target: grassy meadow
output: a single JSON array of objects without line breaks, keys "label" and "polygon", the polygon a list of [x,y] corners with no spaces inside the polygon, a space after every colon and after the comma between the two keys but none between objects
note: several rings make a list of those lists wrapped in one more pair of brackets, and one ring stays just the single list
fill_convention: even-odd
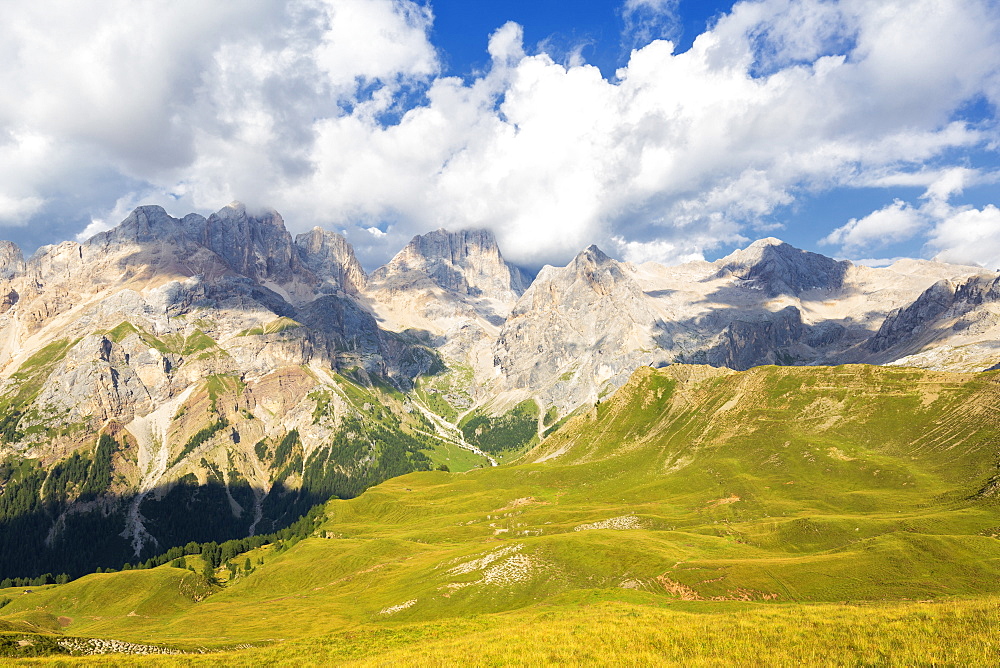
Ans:
[{"label": "grassy meadow", "polygon": [[[316,534],[292,545],[267,546],[233,560],[254,565],[221,586],[207,584],[198,572],[168,565],[144,571],[89,575],[64,585],[0,590],[0,632],[96,638],[222,653],[142,658],[171,666],[209,661],[229,664],[488,665],[562,663],[736,665],[803,663],[885,665],[996,663],[1000,590],[1000,373],[962,375],[866,366],[818,368],[762,367],[739,373],[678,365],[662,370],[642,369],[613,397],[574,419],[512,465],[463,473],[423,472],[392,479],[351,500],[330,502]],[[78,659],[52,657],[38,661],[74,662]]]}]

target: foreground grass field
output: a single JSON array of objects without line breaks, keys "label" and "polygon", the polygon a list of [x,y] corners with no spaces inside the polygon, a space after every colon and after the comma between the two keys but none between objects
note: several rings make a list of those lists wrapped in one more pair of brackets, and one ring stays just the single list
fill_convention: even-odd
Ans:
[{"label": "foreground grass field", "polygon": [[667,662],[679,665],[788,665],[793,664],[984,665],[996,662],[1000,656],[1000,640],[995,633],[1000,616],[996,600],[939,604],[777,606],[697,604],[678,611],[637,604],[604,602],[498,614],[449,624],[433,623],[386,629],[360,629],[352,633],[250,653],[244,659],[232,655],[232,661],[307,663],[344,662],[350,665],[521,665],[526,664],[655,665]]},{"label": "foreground grass field", "polygon": [[762,368],[740,373],[679,366],[662,370],[642,369],[615,397],[569,423],[514,465],[465,473],[425,472],[390,480],[353,500],[331,502],[313,536],[293,545],[270,546],[248,554],[254,571],[234,578],[223,588],[209,586],[198,573],[174,567],[87,576],[65,585],[0,591],[0,622],[43,633],[166,645],[190,652],[203,649],[223,653],[142,660],[172,663],[211,661],[239,665],[347,662],[504,665],[567,662],[725,664],[995,664],[1000,568],[1000,426],[1000,373],[958,375],[872,367]]},{"label": "foreground grass field", "polygon": [[[612,665],[756,666],[761,665],[995,665],[1000,655],[1000,603],[996,599],[934,603],[776,605],[703,603],[657,606],[654,602],[586,601],[603,597],[596,591],[583,600],[443,622],[365,625],[335,634],[269,646],[200,656],[142,657],[141,662],[157,666],[227,665],[234,666],[284,665],[411,666],[467,665],[472,666],[577,664]],[[40,665],[121,665],[122,655],[48,658],[23,661]]]}]

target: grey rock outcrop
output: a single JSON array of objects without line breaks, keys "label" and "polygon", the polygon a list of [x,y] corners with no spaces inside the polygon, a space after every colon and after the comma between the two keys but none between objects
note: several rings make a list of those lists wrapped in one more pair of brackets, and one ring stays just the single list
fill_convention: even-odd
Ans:
[{"label": "grey rock outcrop", "polygon": [[260,282],[271,281],[279,284],[291,282],[303,269],[298,253],[280,215],[276,211],[267,210],[251,215],[242,203],[234,202],[207,218],[202,242],[205,247],[215,252],[237,273]]},{"label": "grey rock outcrop", "polygon": [[93,419],[102,424],[113,419],[125,424],[134,419],[135,415],[148,413],[153,409],[151,392],[138,376],[122,346],[101,335],[92,335],[85,338],[72,348],[64,359],[48,377],[36,400],[36,404],[65,415],[64,419],[72,423]]},{"label": "grey rock outcrop", "polygon": [[994,275],[993,277],[987,276],[974,277],[961,284],[955,289],[954,302],[970,306],[979,306],[984,304],[1000,302],[1000,275]]},{"label": "grey rock outcrop", "polygon": [[23,254],[20,248],[15,243],[8,241],[0,241],[0,280],[10,280],[15,276],[24,272],[25,264]]},{"label": "grey rock outcrop", "polygon": [[309,267],[324,284],[321,291],[326,292],[340,290],[349,294],[358,295],[364,291],[367,285],[368,277],[356,257],[353,248],[342,235],[315,226],[311,231],[295,236],[295,245],[304,264]]},{"label": "grey rock outcrop", "polygon": [[758,320],[732,320],[722,332],[720,343],[710,351],[708,356],[711,364],[736,370],[744,370],[763,364],[789,364],[795,359],[790,350],[803,341],[806,329],[803,324],[800,311],[794,306],[788,306],[780,311]]},{"label": "grey rock outcrop", "polygon": [[423,235],[418,235],[386,265],[373,272],[372,279],[390,289],[405,290],[428,281],[454,293],[503,301],[512,301],[522,294],[527,286],[528,280],[519,269],[505,262],[492,232],[488,230],[464,230],[451,233],[442,229]]},{"label": "grey rock outcrop", "polygon": [[149,244],[157,242],[167,242],[183,249],[200,242],[204,235],[206,219],[198,214],[190,214],[183,219],[172,218],[161,206],[142,206],[137,208],[123,221],[116,227],[96,235],[87,241],[85,245],[90,253],[108,253],[114,247],[129,244]]},{"label": "grey rock outcrop", "polygon": [[983,275],[969,277],[965,281],[942,280],[929,287],[911,305],[892,311],[875,334],[862,347],[874,355],[872,361],[885,362],[901,359],[905,363],[920,363],[921,357],[910,358],[919,353],[934,366],[941,366],[943,351],[962,347],[964,356],[982,357],[981,367],[1000,357],[1000,346],[997,342],[1000,330],[1000,275]]},{"label": "grey rock outcrop", "polygon": [[549,402],[568,410],[582,403],[596,401],[602,394],[621,385],[638,365],[664,361],[665,355],[653,344],[652,331],[658,316],[638,284],[622,264],[606,255],[596,246],[590,246],[564,268],[545,266],[513,308],[497,339],[494,349],[494,364],[501,373],[507,390],[529,390]]},{"label": "grey rock outcrop", "polygon": [[907,307],[893,311],[884,321],[875,335],[864,344],[864,348],[872,352],[880,352],[910,340],[920,329],[933,322],[952,307],[956,300],[956,285],[950,280],[941,280],[932,285]]},{"label": "grey rock outcrop", "polygon": [[6,284],[25,272],[25,264],[22,252],[16,244],[8,241],[0,241],[0,315],[11,309],[20,300],[20,295],[14,286]]},{"label": "grey rock outcrop", "polygon": [[836,261],[825,256],[798,249],[775,238],[766,238],[754,242],[746,249],[738,250],[719,261],[720,267],[716,277],[732,276],[772,296],[783,294],[799,295],[809,290],[818,289],[836,291],[842,288],[851,263],[846,261]]},{"label": "grey rock outcrop", "polygon": [[[520,270],[504,261],[492,232],[485,230],[467,230],[456,232],[437,231],[416,237],[388,263],[371,274],[364,297],[385,328],[418,336],[427,341],[433,341],[438,353],[453,367],[472,367],[476,378],[484,379],[493,375],[491,347],[512,306],[528,285],[528,280]],[[488,394],[479,383],[465,383],[463,390],[481,396]]]}]

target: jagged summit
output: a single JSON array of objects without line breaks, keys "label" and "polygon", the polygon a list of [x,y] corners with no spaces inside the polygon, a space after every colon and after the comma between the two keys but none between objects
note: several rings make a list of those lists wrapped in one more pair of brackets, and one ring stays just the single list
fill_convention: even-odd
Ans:
[{"label": "jagged summit", "polygon": [[359,294],[366,288],[368,277],[355,255],[353,247],[343,236],[317,226],[308,232],[295,236],[295,246],[301,258],[329,288],[339,289],[351,294]]},{"label": "jagged summit", "polygon": [[528,282],[520,270],[504,261],[493,232],[483,229],[452,232],[441,229],[422,235],[418,235],[387,264],[373,272],[372,280],[391,285],[396,289],[415,284],[424,278],[449,291],[476,297],[486,297],[504,301],[511,301],[524,292]]},{"label": "jagged summit", "polygon": [[0,241],[0,279],[8,280],[15,275],[23,272],[25,265],[23,253],[17,245],[9,241]]},{"label": "jagged summit", "polygon": [[616,291],[619,287],[627,284],[630,292],[637,291],[629,277],[623,272],[621,263],[607,255],[596,245],[591,245],[576,256],[565,270],[550,271],[549,276],[553,278],[556,283],[563,284],[568,290],[568,283],[578,283],[601,295],[609,295]]},{"label": "jagged summit", "polygon": [[220,218],[243,219],[251,219],[263,223],[273,225],[285,229],[284,221],[280,214],[274,209],[270,207],[252,207],[248,208],[243,202],[237,201],[233,201],[212,215]]},{"label": "jagged summit", "polygon": [[731,276],[742,281],[752,282],[755,286],[773,296],[780,294],[798,295],[805,291],[813,289],[838,290],[843,287],[846,274],[852,264],[847,261],[837,261],[825,256],[796,248],[776,238],[768,237],[754,242],[745,249],[735,251],[715,263],[719,268],[715,276],[719,278]]},{"label": "jagged summit", "polygon": [[613,259],[606,254],[595,244],[592,244],[577,255],[575,261],[591,261],[597,264],[603,264]]},{"label": "jagged summit", "polygon": [[211,215],[206,221],[203,244],[221,257],[237,272],[255,280],[282,283],[292,280],[293,275],[301,270],[301,264],[290,234],[285,228],[284,221],[276,211],[266,210],[251,215],[243,204],[234,202]]},{"label": "jagged summit", "polygon": [[594,244],[579,253],[566,267],[545,266],[514,307],[498,336],[493,351],[494,365],[501,373],[509,391],[532,386],[547,401],[566,407],[597,400],[602,386],[613,377],[660,359],[655,351],[652,356],[643,351],[656,349],[649,336],[649,326],[656,318],[651,302],[635,279],[630,268],[607,255]]},{"label": "jagged summit", "polygon": [[139,244],[166,241],[183,248],[188,242],[200,243],[204,234],[206,219],[198,214],[189,214],[182,219],[173,218],[159,205],[144,205],[133,210],[126,219],[113,228],[95,235],[85,242],[86,246],[95,249],[125,244]]}]

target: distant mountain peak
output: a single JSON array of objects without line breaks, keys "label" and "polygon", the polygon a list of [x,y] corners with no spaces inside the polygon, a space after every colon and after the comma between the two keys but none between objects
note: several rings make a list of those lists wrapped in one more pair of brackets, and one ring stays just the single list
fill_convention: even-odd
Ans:
[{"label": "distant mountain peak", "polygon": [[417,272],[446,290],[476,297],[483,296],[511,302],[525,290],[527,281],[520,270],[504,261],[493,232],[486,229],[468,229],[451,232],[442,228],[413,238],[390,262],[373,273],[372,278],[379,281],[410,281],[404,275],[410,272]]},{"label": "distant mountain peak", "polygon": [[595,262],[599,264],[603,264],[613,259],[602,251],[596,244],[592,244],[577,255],[577,259],[583,259]]},{"label": "distant mountain peak", "polygon": [[269,207],[263,207],[249,208],[243,203],[239,201],[233,201],[210,216],[221,219],[238,220],[251,220],[258,223],[270,224],[283,230],[285,229],[284,221],[279,212]]},{"label": "distant mountain peak", "polygon": [[765,237],[752,242],[747,248],[761,248],[771,246],[790,246],[782,240],[775,237]]},{"label": "distant mountain peak", "polygon": [[823,255],[802,250],[773,237],[768,237],[754,242],[745,249],[737,250],[716,262],[719,268],[715,276],[720,278],[730,276],[743,281],[752,281],[769,294],[798,294],[813,289],[838,290],[842,288],[847,271],[853,265],[846,261],[837,261]]},{"label": "distant mountain peak", "polygon": [[241,202],[233,202],[210,216],[206,221],[203,244],[221,257],[237,272],[256,280],[270,280],[280,283],[288,282],[301,268],[298,254],[295,250],[291,236],[286,229],[282,217],[275,211],[266,209],[251,214]]},{"label": "distant mountain peak", "polygon": [[0,241],[0,279],[9,280],[11,277],[24,271],[25,263],[23,253],[17,245],[9,241]]},{"label": "distant mountain peak", "polygon": [[92,247],[112,246],[122,244],[147,243],[157,241],[169,242],[179,247],[184,245],[187,240],[199,241],[204,232],[205,218],[197,214],[190,214],[181,219],[170,216],[163,207],[156,205],[143,205],[134,209],[123,221],[113,228],[95,235],[84,243]]},{"label": "distant mountain peak", "polygon": [[302,260],[317,276],[331,287],[353,294],[358,294],[363,291],[367,283],[367,276],[357,259],[352,246],[342,235],[316,226],[311,231],[295,236],[295,245]]}]

